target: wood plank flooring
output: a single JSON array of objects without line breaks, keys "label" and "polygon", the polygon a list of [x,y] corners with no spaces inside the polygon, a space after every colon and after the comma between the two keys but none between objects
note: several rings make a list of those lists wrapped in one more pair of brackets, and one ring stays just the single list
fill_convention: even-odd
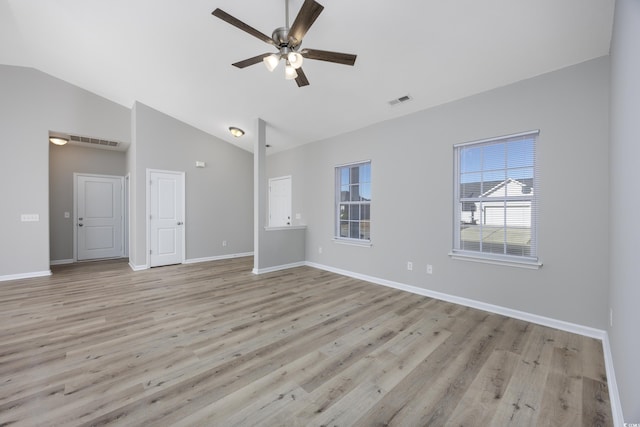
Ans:
[{"label": "wood plank flooring", "polygon": [[379,286],[308,267],[256,276],[251,273],[252,258],[240,258],[232,260],[173,266],[132,273],[123,260],[54,267],[54,276],[0,283],[0,426],[99,426],[104,425],[215,426],[613,426],[600,341],[493,314]]}]

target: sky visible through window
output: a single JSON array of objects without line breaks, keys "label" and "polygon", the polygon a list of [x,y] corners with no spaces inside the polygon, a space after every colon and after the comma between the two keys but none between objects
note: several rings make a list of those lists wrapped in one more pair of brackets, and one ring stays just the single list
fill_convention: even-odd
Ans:
[{"label": "sky visible through window", "polygon": [[[534,138],[528,136],[501,143],[493,143],[485,145],[475,145],[471,147],[461,149],[460,158],[460,183],[501,182],[509,178],[520,180],[534,178]],[[472,197],[467,194],[462,197]]]},{"label": "sky visible through window", "polygon": [[[351,167],[345,167],[340,170],[340,183],[342,192],[348,192],[355,188],[350,188],[350,184],[353,186],[357,186],[357,193],[358,199],[371,201],[371,165],[367,163]],[[356,196],[353,193],[352,197]],[[350,200],[355,200],[354,197]]]}]

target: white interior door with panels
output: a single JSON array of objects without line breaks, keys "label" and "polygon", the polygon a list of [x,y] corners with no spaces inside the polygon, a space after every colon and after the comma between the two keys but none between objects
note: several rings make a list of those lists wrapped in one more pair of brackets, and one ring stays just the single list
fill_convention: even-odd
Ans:
[{"label": "white interior door with panels", "polygon": [[284,176],[286,177],[281,177],[269,179],[269,227],[282,227],[291,225],[291,182],[292,184],[291,176]]},{"label": "white interior door with panels", "polygon": [[185,206],[184,190],[185,176],[184,172],[161,171],[155,170],[147,170],[147,192],[148,198],[147,202],[148,218],[148,265],[152,267],[183,263],[185,256],[185,237],[184,228]]},{"label": "white interior door with panels", "polygon": [[75,173],[74,178],[75,214],[74,218],[75,222],[74,239],[76,251],[76,260],[81,261],[109,258],[122,257],[124,253],[123,243],[124,237],[123,177],[83,174]]}]

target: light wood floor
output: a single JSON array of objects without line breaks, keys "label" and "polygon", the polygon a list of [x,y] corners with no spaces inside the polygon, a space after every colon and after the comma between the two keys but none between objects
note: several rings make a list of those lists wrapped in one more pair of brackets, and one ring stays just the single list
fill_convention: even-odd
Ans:
[{"label": "light wood floor", "polygon": [[132,273],[125,262],[117,261],[54,267],[53,277],[0,282],[0,425],[31,426],[39,425],[266,426],[611,426],[612,422],[601,343],[591,339],[480,311],[359,281],[307,267],[257,276],[251,275],[252,258],[165,267]]}]

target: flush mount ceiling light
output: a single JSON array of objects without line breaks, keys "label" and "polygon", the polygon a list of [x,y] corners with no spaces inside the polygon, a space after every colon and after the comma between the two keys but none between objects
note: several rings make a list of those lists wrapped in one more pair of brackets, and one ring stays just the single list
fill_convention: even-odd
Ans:
[{"label": "flush mount ceiling light", "polygon": [[285,26],[275,29],[270,37],[218,8],[213,11],[213,15],[247,33],[276,48],[278,53],[266,53],[231,64],[238,68],[244,68],[258,63],[262,61],[269,71],[273,71],[282,59],[286,61],[285,76],[286,80],[295,80],[299,87],[308,86],[309,82],[301,68],[304,58],[353,66],[357,55],[313,49],[301,48],[303,38],[322,11],[325,8],[314,0],[305,0],[291,26],[289,24],[289,0],[285,0]]},{"label": "flush mount ceiling light", "polygon": [[49,137],[50,142],[56,145],[62,146],[68,143],[68,139],[60,137]]},{"label": "flush mount ceiling light", "polygon": [[232,135],[237,138],[238,138],[244,135],[245,132],[241,129],[237,127],[229,127],[229,130]]}]

